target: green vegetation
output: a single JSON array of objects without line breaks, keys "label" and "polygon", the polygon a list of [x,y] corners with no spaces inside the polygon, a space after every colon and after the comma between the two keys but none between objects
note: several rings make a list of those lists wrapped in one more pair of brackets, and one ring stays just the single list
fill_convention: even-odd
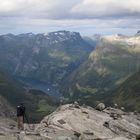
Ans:
[{"label": "green vegetation", "polygon": [[87,87],[82,87],[78,84],[76,84],[76,87],[80,92],[85,93],[92,93],[93,94],[97,92],[97,89],[95,89]]},{"label": "green vegetation", "polygon": [[113,98],[113,102],[119,104],[117,105],[126,107],[127,110],[135,110],[140,111],[140,71],[138,72],[137,72],[126,80],[123,84],[112,92],[113,97],[111,98]]},{"label": "green vegetation", "polygon": [[51,33],[46,36],[42,34],[38,34],[30,36],[30,38],[28,34],[17,35],[12,35],[0,36],[0,67],[14,75],[17,76],[45,82],[47,81],[47,83],[52,84],[60,85],[65,78],[66,77],[79,66],[83,60],[87,58],[90,52],[93,48],[94,47],[90,45],[85,41],[83,40],[79,33],[74,33],[72,36],[71,32],[65,31],[60,31],[64,34],[63,35],[52,33]]},{"label": "green vegetation", "polygon": [[[64,88],[62,90],[64,96],[67,97],[70,89],[72,90],[70,90],[73,94],[73,96],[70,96],[71,100],[76,100],[76,99],[80,100],[81,103],[85,103],[89,105],[94,105],[94,102],[97,100],[103,101],[109,105],[113,103],[112,91],[117,88],[121,86],[121,84],[125,82],[131,75],[137,72],[140,68],[140,53],[138,47],[140,47],[140,46],[127,46],[127,44],[112,42],[114,43],[106,42],[103,41],[98,44],[96,48],[90,55],[88,60],[87,60],[76,69],[69,77],[65,83]],[[130,106],[126,108],[131,108],[139,110],[138,109],[139,105],[138,100],[134,100],[137,98],[133,98],[126,93],[127,97],[117,96],[117,92],[116,95],[116,102],[123,102],[126,107],[129,101]],[[119,93],[121,94],[123,90]]]},{"label": "green vegetation", "polygon": [[43,117],[53,112],[56,108],[56,106],[53,100],[47,95],[43,92],[38,90],[31,90],[27,93],[26,94],[27,98],[28,96],[28,100],[23,102],[26,104],[27,108],[27,112],[30,122],[36,122],[40,121]]},{"label": "green vegetation", "polygon": [[25,105],[27,109],[27,113],[30,122],[38,122],[45,116],[49,114],[53,111],[54,111],[56,107],[54,102],[49,96],[44,93],[40,91],[34,90],[29,90],[28,92],[24,89],[23,89],[21,84],[18,82],[14,80],[5,73],[4,72],[0,72],[0,95],[4,97],[13,107],[14,108],[16,108],[16,104],[17,105],[21,102],[23,102]]}]

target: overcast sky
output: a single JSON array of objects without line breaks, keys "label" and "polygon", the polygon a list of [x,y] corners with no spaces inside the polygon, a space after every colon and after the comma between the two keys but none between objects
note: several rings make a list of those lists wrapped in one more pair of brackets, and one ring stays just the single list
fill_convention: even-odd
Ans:
[{"label": "overcast sky", "polygon": [[45,33],[58,30],[64,30],[77,31],[84,35],[91,35],[96,33],[105,34],[123,33],[124,34],[133,34],[139,30],[140,30],[140,0],[0,0],[0,34],[11,33],[17,34],[22,33],[30,32],[37,33]]}]

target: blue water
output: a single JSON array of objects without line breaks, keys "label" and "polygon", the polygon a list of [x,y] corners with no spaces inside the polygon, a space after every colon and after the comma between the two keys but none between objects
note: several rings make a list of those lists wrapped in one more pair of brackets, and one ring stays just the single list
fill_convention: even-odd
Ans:
[{"label": "blue water", "polygon": [[43,91],[44,92],[50,96],[54,98],[59,98],[61,95],[59,92],[58,88],[55,87],[51,85],[44,82],[39,81],[25,78],[20,78],[22,77],[19,78],[18,76],[18,80],[20,80],[25,86],[26,87],[30,89],[34,89]]}]

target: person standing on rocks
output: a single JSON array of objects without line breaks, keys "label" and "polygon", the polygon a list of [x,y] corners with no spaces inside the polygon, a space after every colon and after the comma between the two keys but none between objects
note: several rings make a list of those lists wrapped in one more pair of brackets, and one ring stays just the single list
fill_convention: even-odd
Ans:
[{"label": "person standing on rocks", "polygon": [[17,117],[18,129],[20,130],[24,130],[24,121],[25,111],[25,107],[23,103],[20,103],[17,107]]}]

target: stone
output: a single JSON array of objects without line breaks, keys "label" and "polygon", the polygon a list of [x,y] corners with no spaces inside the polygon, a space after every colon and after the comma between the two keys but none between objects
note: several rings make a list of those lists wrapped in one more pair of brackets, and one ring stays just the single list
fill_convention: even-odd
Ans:
[{"label": "stone", "polygon": [[87,130],[82,133],[84,134],[89,135],[93,135],[95,134],[91,131]]},{"label": "stone", "polygon": [[99,103],[95,108],[96,110],[103,111],[105,108],[105,104],[103,103]]},{"label": "stone", "polygon": [[84,114],[88,114],[88,112],[84,110],[82,110],[83,115]]},{"label": "stone", "polygon": [[59,137],[55,139],[57,140],[72,140],[72,138],[65,136],[59,136]]},{"label": "stone", "polygon": [[123,107],[121,107],[121,110],[124,111],[126,109]]},{"label": "stone", "polygon": [[74,107],[80,109],[80,107],[77,101],[74,102]]},{"label": "stone", "polygon": [[115,103],[114,106],[114,108],[118,109],[118,104]]},{"label": "stone", "polygon": [[76,131],[74,131],[74,135],[79,138],[81,135],[82,134]]},{"label": "stone", "polygon": [[134,115],[138,115],[138,111],[135,110],[134,113]]},{"label": "stone", "polygon": [[62,120],[57,120],[61,125],[62,123],[62,125],[66,123],[65,121],[61,119]]},{"label": "stone", "polygon": [[109,125],[109,122],[104,122],[103,126],[107,127],[108,129]]},{"label": "stone", "polygon": [[136,140],[140,140],[140,135],[139,133],[136,137]]},{"label": "stone", "polygon": [[120,115],[117,111],[116,113],[112,112],[110,113],[110,117],[111,117],[115,120],[122,118],[121,113]]},{"label": "stone", "polygon": [[75,100],[74,105],[78,105],[80,104],[76,101]]},{"label": "stone", "polygon": [[6,134],[4,132],[0,132],[0,136],[5,136]]},{"label": "stone", "polygon": [[86,108],[87,107],[84,103],[82,106],[82,107]]}]

